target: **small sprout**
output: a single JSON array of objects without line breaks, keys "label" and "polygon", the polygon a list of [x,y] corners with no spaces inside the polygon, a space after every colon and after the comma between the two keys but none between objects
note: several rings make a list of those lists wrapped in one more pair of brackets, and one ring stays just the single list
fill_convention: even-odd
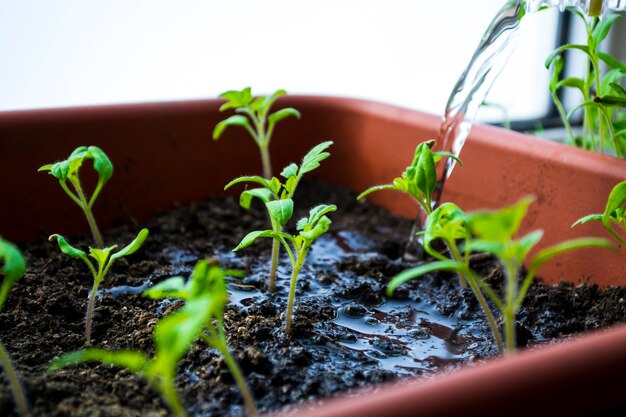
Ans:
[{"label": "small sprout", "polygon": [[433,193],[437,184],[437,174],[435,165],[444,156],[451,158],[458,162],[462,165],[460,160],[452,154],[448,152],[432,152],[431,149],[435,142],[434,140],[421,143],[417,146],[412,164],[406,168],[401,177],[395,178],[391,184],[380,185],[372,187],[361,193],[356,199],[360,199],[376,191],[387,189],[397,190],[405,193],[413,197],[421,207],[425,213],[430,214],[433,210]]},{"label": "small sprout", "polygon": [[89,298],[86,316],[86,325],[85,334],[87,347],[91,344],[91,333],[96,293],[99,285],[103,280],[115,260],[132,254],[139,249],[147,237],[149,232],[144,228],[139,233],[137,237],[128,245],[122,249],[116,252],[111,252],[118,247],[116,245],[102,249],[89,247],[89,256],[96,261],[95,265],[89,258],[85,252],[70,245],[63,236],[56,234],[50,236],[49,240],[57,242],[62,252],[72,257],[80,259],[87,265],[93,276],[94,282]]},{"label": "small sprout", "polygon": [[[529,253],[542,237],[543,231],[535,231],[515,240],[514,238],[533,198],[527,197],[516,204],[497,211],[483,211],[457,216],[450,216],[449,236],[463,237],[466,243],[463,245],[464,257],[453,253],[453,260],[447,260],[441,255],[436,257],[440,260],[405,271],[392,279],[387,290],[389,296],[401,284],[414,278],[435,271],[453,271],[465,276],[470,284],[474,283],[492,302],[502,315],[504,322],[504,333],[505,349],[509,355],[515,351],[515,317],[538,270],[541,266],[556,256],[574,250],[593,247],[613,247],[606,239],[586,238],[570,240],[541,250],[527,260]],[[504,297],[500,297],[477,273],[470,268],[467,259],[470,252],[485,252],[496,256],[502,265],[505,277],[504,290]],[[459,219],[471,228],[470,238],[463,232],[456,234],[460,230]],[[525,263],[529,268],[518,286],[520,271]],[[438,232],[440,237],[444,236],[443,232]],[[445,229],[447,225],[442,225],[441,229]],[[431,229],[435,230],[432,224]]]},{"label": "small sprout", "polygon": [[626,180],[614,186],[610,194],[603,214],[594,214],[585,216],[577,220],[572,226],[573,227],[579,224],[583,224],[593,220],[600,220],[602,224],[621,245],[626,246],[626,239],[623,237],[614,229],[613,224],[616,224],[626,231]]},{"label": "small sprout", "polygon": [[[11,243],[0,238],[0,276],[2,279],[2,283],[0,287],[0,310],[1,312],[12,287],[18,280],[22,278],[26,270],[26,262],[19,249]],[[3,344],[0,341],[0,365],[3,369],[8,380],[19,415],[23,417],[30,416],[27,399],[11,359]]]},{"label": "small sprout", "polygon": [[[249,209],[253,198],[261,200],[265,205],[269,216],[273,231],[279,233],[292,217],[293,213],[293,198],[296,188],[304,174],[319,168],[321,161],[329,157],[330,153],[326,151],[334,142],[328,141],[319,144],[312,148],[303,158],[300,167],[293,162],[283,169],[281,175],[285,180],[284,184],[280,179],[275,177],[268,179],[257,176],[245,176],[234,179],[225,186],[225,190],[238,183],[249,182],[258,184],[262,187],[243,191],[240,197],[240,204],[244,209]],[[274,239],[273,244],[268,288],[269,292],[274,292],[276,285],[276,275],[279,251],[279,241]]]},{"label": "small sprout", "polygon": [[[94,238],[95,243],[97,248],[103,248],[104,244],[92,211],[93,206],[104,185],[111,177],[113,173],[113,165],[105,153],[99,148],[95,146],[87,147],[83,146],[75,149],[66,160],[52,164],[45,165],[39,168],[38,171],[47,171],[53,176],[58,179],[62,188],[71,199],[83,210]],[[80,169],[83,163],[87,159],[93,160],[93,167],[98,175],[98,182],[93,192],[88,199],[81,185],[79,174]],[[72,191],[68,185],[69,181],[74,191]]]},{"label": "small sprout", "polygon": [[179,276],[170,278],[145,291],[144,295],[154,299],[159,299],[171,297],[181,299],[188,303],[208,302],[211,307],[204,324],[204,331],[199,334],[200,339],[204,341],[207,345],[217,350],[223,357],[241,392],[247,409],[250,416],[255,417],[257,413],[252,394],[248,387],[241,369],[230,352],[224,329],[223,319],[225,306],[228,299],[228,295],[226,287],[225,276],[242,276],[241,271],[223,270],[213,261],[204,260],[197,263],[190,278],[185,282],[184,278]]},{"label": "small sprout", "polygon": [[222,93],[219,97],[228,101],[220,107],[220,111],[234,109],[237,114],[230,117],[218,123],[213,130],[213,139],[217,141],[228,126],[240,126],[246,129],[258,146],[260,150],[263,168],[263,177],[269,180],[272,176],[272,170],[269,152],[269,145],[276,123],[288,117],[300,118],[300,114],[295,108],[285,108],[269,114],[271,107],[279,97],[287,93],[283,90],[277,90],[272,95],[263,97],[252,97],[251,88],[248,87],[240,91],[233,90]]},{"label": "small sprout", "polygon": [[286,319],[286,334],[290,335],[292,330],[293,310],[297,279],[300,271],[305,261],[309,248],[314,241],[330,229],[331,220],[325,215],[336,210],[336,205],[318,205],[310,210],[309,216],[299,220],[296,227],[299,232],[296,236],[283,232],[278,232],[274,230],[254,231],[245,236],[239,244],[233,251],[237,251],[251,245],[257,239],[263,237],[276,239],[283,245],[289,256],[292,266],[292,274],[291,278]]},{"label": "small sprout", "polygon": [[[607,36],[612,26],[620,16],[614,14],[602,19],[587,16],[579,9],[569,7],[569,11],[574,13],[584,22],[587,33],[587,44],[568,44],[560,46],[549,55],[544,63],[547,69],[553,68],[549,88],[555,104],[568,133],[570,143],[588,150],[599,150],[602,154],[607,148],[613,150],[618,157],[626,158],[626,132],[623,128],[626,124],[626,114],[618,109],[626,107],[626,97],[620,84],[626,73],[626,65],[607,53],[600,51],[600,46]],[[582,77],[562,77],[563,65],[562,54],[566,51],[576,51],[584,53],[588,62],[586,74]],[[571,88],[579,92],[583,102],[566,113],[558,93],[562,88]],[[583,109],[583,127],[581,136],[575,136],[569,120],[574,113]],[[609,69],[602,75],[604,65]]]},{"label": "small sprout", "polygon": [[92,348],[67,354],[53,360],[48,367],[51,372],[66,366],[82,362],[97,362],[127,369],[147,381],[149,385],[159,393],[165,403],[176,417],[186,417],[187,413],[176,390],[175,383],[176,372],[179,361],[183,358],[202,331],[213,308],[213,299],[203,299],[188,303],[180,310],[161,319],[156,325],[154,332],[154,337],[156,352],[154,356],[150,358],[142,352],[130,350],[122,350],[116,351]]}]

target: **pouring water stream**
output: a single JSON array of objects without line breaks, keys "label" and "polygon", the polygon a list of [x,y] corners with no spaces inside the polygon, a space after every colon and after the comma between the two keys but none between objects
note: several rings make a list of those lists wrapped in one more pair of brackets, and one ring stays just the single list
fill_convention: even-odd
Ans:
[{"label": "pouring water stream", "polygon": [[[449,151],[458,157],[467,138],[477,112],[495,81],[501,72],[516,46],[520,22],[526,13],[533,13],[546,8],[558,8],[562,12],[568,7],[577,7],[590,16],[603,16],[611,10],[626,10],[626,0],[508,0],[498,12],[487,28],[466,68],[454,86],[447,103],[440,129],[437,150]],[[422,227],[426,215],[421,210],[414,224],[405,252],[405,258],[419,260],[422,256],[422,249],[416,234]],[[433,197],[434,205],[438,204],[446,180],[452,173],[456,161],[448,157],[437,169],[438,182]]]}]

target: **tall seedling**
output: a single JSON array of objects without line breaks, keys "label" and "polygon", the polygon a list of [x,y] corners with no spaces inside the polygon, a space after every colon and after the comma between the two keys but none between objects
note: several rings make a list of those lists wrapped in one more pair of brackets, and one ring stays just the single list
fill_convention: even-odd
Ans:
[{"label": "tall seedling", "polygon": [[[326,141],[312,148],[303,158],[300,166],[294,163],[289,164],[281,173],[285,183],[275,177],[269,180],[258,176],[245,176],[236,178],[225,186],[226,190],[237,183],[250,182],[261,185],[261,187],[244,191],[240,196],[240,204],[244,209],[249,209],[253,199],[258,198],[265,204],[271,224],[273,232],[280,233],[293,214],[293,195],[303,175],[316,169],[320,166],[320,162],[331,155],[326,151],[334,142]],[[279,240],[274,238],[273,242],[268,289],[273,292],[276,286],[276,276],[278,256]]]},{"label": "tall seedling", "polygon": [[213,139],[218,140],[226,128],[230,126],[239,126],[245,128],[252,137],[260,150],[263,169],[263,177],[269,180],[272,176],[272,168],[269,150],[270,141],[276,124],[280,121],[288,117],[300,118],[300,114],[295,108],[285,108],[270,114],[271,107],[279,97],[286,94],[285,90],[278,90],[269,96],[253,97],[250,86],[240,91],[235,90],[222,93],[219,97],[228,100],[220,107],[220,111],[232,109],[237,113],[218,123],[213,130]]}]

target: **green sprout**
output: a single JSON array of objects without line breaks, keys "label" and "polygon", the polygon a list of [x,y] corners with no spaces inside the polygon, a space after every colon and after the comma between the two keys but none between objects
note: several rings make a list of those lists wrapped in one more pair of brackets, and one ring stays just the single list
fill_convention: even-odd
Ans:
[{"label": "green sprout", "polygon": [[[274,177],[269,180],[258,176],[245,176],[234,179],[225,186],[225,190],[238,183],[249,182],[261,185],[261,187],[243,191],[240,196],[240,204],[244,209],[249,209],[254,198],[258,198],[265,204],[273,231],[279,233],[291,218],[293,211],[293,195],[303,175],[316,169],[320,166],[320,162],[331,155],[325,150],[333,144],[331,140],[319,144],[311,149],[303,158],[300,167],[293,162],[283,169],[281,175],[285,180],[284,184],[278,178]],[[274,239],[272,248],[271,263],[268,288],[269,292],[274,292],[276,285],[276,275],[279,251],[279,239]]]},{"label": "green sprout", "polygon": [[184,278],[179,276],[170,278],[145,291],[143,294],[153,299],[159,299],[171,297],[181,299],[188,303],[210,301],[211,305],[210,313],[205,317],[204,330],[198,335],[207,345],[217,350],[223,357],[241,392],[247,409],[250,416],[258,416],[252,394],[246,383],[245,378],[238,364],[230,352],[224,329],[224,311],[228,298],[225,276],[242,276],[241,271],[223,270],[213,261],[203,260],[197,263],[190,278],[185,282]]},{"label": "green sprout", "polygon": [[[59,180],[60,185],[65,192],[83,211],[86,217],[94,239],[97,248],[104,248],[102,236],[99,230],[92,211],[93,206],[104,185],[111,177],[113,173],[113,165],[105,153],[99,148],[95,146],[82,146],[75,149],[66,160],[40,167],[37,171],[49,171],[50,174]],[[98,175],[98,181],[96,187],[88,199],[83,189],[79,176],[79,172],[82,165],[86,159],[92,160],[94,169]],[[68,182],[72,185],[73,191],[69,187]]]},{"label": "green sprout", "polygon": [[[440,260],[405,271],[392,279],[388,286],[387,292],[390,296],[398,286],[416,277],[435,271],[454,271],[466,277],[469,282],[475,282],[501,314],[504,322],[504,333],[505,349],[508,354],[513,354],[516,346],[515,333],[515,317],[539,268],[557,255],[580,249],[594,247],[612,247],[611,243],[604,239],[592,238],[585,238],[570,240],[541,250],[529,259],[529,253],[542,237],[543,231],[537,230],[514,240],[533,197],[526,197],[514,205],[497,211],[481,211],[461,216],[451,216],[454,222],[461,220],[469,224],[472,234],[471,238],[463,237],[466,241],[462,248],[467,254],[473,252],[485,252],[497,257],[503,268],[505,279],[502,297],[498,295],[496,289],[491,288],[478,274],[469,267],[464,258],[460,262],[455,255],[452,260],[438,258]],[[519,274],[524,264],[528,267],[523,277]]]},{"label": "green sprout", "polygon": [[[292,266],[292,274],[291,278],[286,319],[286,334],[290,335],[292,331],[293,309],[295,298],[295,294],[297,279],[300,271],[305,261],[309,248],[314,241],[330,229],[331,220],[325,215],[336,210],[336,205],[319,205],[309,210],[309,216],[301,219],[297,222],[296,229],[300,232],[296,235],[292,235],[284,232],[278,232],[274,230],[254,231],[245,236],[239,244],[233,251],[237,251],[251,245],[257,239],[262,237],[276,239],[282,244],[289,256]],[[283,209],[283,215],[290,218],[293,210],[293,205],[284,204]]]},{"label": "green sprout", "polygon": [[93,348],[67,354],[53,360],[49,366],[49,370],[54,371],[66,366],[82,362],[97,362],[127,369],[147,381],[149,385],[159,393],[165,403],[176,417],[186,417],[187,413],[176,390],[175,383],[176,372],[179,361],[183,358],[202,331],[208,318],[218,302],[208,297],[187,302],[182,309],[159,320],[154,331],[154,337],[156,352],[153,358],[149,358],[142,352],[130,350],[120,350],[116,351]]},{"label": "green sprout", "polygon": [[[439,240],[443,241],[452,260],[465,266],[465,271],[470,271],[470,252],[460,249],[457,242],[461,241],[466,247],[472,237],[469,216],[454,204],[447,201],[436,209],[427,217],[423,233],[423,249],[434,258],[442,262],[450,260],[441,253],[433,248],[433,242]],[[499,352],[504,353],[503,342],[494,316],[480,288],[480,279],[475,274],[458,271],[459,281],[462,288],[467,288],[468,284],[472,292],[476,298],[487,319]]]},{"label": "green sprout", "polygon": [[[22,278],[26,270],[26,263],[19,249],[11,243],[0,238],[0,277],[2,277],[2,283],[0,287],[0,312],[2,310],[12,287],[18,280]],[[15,369],[9,355],[1,341],[0,342],[0,364],[4,371],[8,380],[19,414],[23,417],[30,416],[27,400]]]},{"label": "green sprout", "polygon": [[[622,79],[626,74],[626,65],[607,53],[600,51],[600,45],[607,36],[613,24],[621,16],[610,15],[601,20],[597,17],[589,18],[577,8],[567,8],[574,13],[584,22],[587,33],[587,44],[568,44],[561,46],[552,52],[545,61],[546,68],[554,67],[549,87],[554,102],[567,130],[570,143],[588,150],[599,150],[602,154],[606,148],[612,149],[618,157],[626,158],[626,114],[619,108],[626,108],[626,93],[620,84]],[[562,54],[569,49],[584,52],[589,64],[584,77],[569,77],[561,79],[563,64]],[[583,102],[566,113],[558,94],[563,87],[572,88],[580,92]],[[569,119],[579,109],[583,109],[583,134],[579,137],[574,134]],[[610,69],[606,73],[602,74],[601,61]]]},{"label": "green sprout", "polygon": [[416,148],[412,164],[406,168],[401,177],[395,178],[391,184],[380,185],[371,187],[360,194],[357,198],[359,200],[372,193],[380,190],[391,189],[403,192],[413,197],[426,214],[430,214],[433,210],[433,196],[437,183],[436,163],[443,157],[448,157],[453,159],[462,165],[460,160],[455,156],[448,152],[432,152],[431,149],[435,142],[433,139],[419,144]]},{"label": "green sprout", "polygon": [[593,214],[585,216],[577,220],[572,226],[573,227],[579,224],[583,224],[593,220],[600,220],[602,224],[621,245],[626,246],[626,240],[613,228],[613,223],[619,225],[622,229],[626,230],[626,180],[614,186],[610,194],[603,214]]},{"label": "green sprout", "polygon": [[95,266],[85,252],[70,245],[63,236],[56,234],[51,235],[49,239],[51,241],[56,240],[62,252],[72,257],[80,259],[87,265],[93,276],[94,282],[89,298],[86,316],[86,323],[85,334],[87,347],[91,344],[91,333],[96,294],[98,287],[105,277],[115,260],[132,254],[139,249],[147,237],[149,232],[144,227],[131,243],[122,249],[116,252],[111,252],[118,247],[115,245],[103,249],[89,247],[89,254],[96,262]]},{"label": "green sprout", "polygon": [[285,108],[269,114],[271,107],[278,98],[286,94],[285,90],[278,90],[269,96],[254,98],[251,92],[251,88],[247,87],[240,91],[233,90],[222,93],[219,97],[228,101],[219,108],[221,112],[232,108],[237,113],[218,123],[213,130],[213,139],[217,141],[228,126],[240,126],[246,129],[260,149],[263,169],[263,177],[269,180],[272,176],[272,169],[269,151],[270,142],[276,123],[288,117],[300,118],[300,114],[295,108]]}]

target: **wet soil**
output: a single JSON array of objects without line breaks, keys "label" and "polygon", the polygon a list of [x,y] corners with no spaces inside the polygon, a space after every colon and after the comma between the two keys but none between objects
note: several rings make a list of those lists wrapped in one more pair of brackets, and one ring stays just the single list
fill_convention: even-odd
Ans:
[{"label": "wet soil", "polygon": [[[270,244],[267,240],[235,254],[230,251],[248,231],[268,228],[263,207],[244,212],[235,198],[217,198],[156,216],[145,224],[115,229],[105,234],[107,244],[129,242],[142,225],[152,232],[139,252],[116,263],[102,285],[96,305],[92,344],[106,349],[137,349],[153,354],[152,330],[159,318],[179,307],[175,302],[146,300],[140,293],[148,286],[175,275],[188,276],[196,260],[214,256],[226,267],[246,270],[247,277],[229,282],[230,303],[224,317],[231,349],[241,365],[262,413],[317,400],[365,386],[465,365],[497,353],[488,328],[471,293],[460,290],[453,274],[429,275],[402,286],[391,300],[385,296],[385,284],[396,274],[413,265],[400,258],[411,223],[366,202],[357,203],[352,192],[330,185],[315,182],[301,185],[296,206],[303,209],[295,218],[317,203],[334,203],[340,208],[332,215],[332,231],[315,242],[299,280],[293,337],[285,337],[283,329],[290,264],[284,258],[279,268],[280,290],[270,298],[265,291]],[[85,265],[59,253],[58,248],[44,239],[22,246],[30,266],[27,274],[15,287],[0,318],[0,334],[21,375],[35,417],[77,416],[165,416],[169,414],[157,395],[143,381],[125,370],[94,364],[77,365],[52,373],[45,371],[49,361],[60,354],[84,347],[84,314],[91,281]],[[519,316],[519,346],[532,346],[623,321],[626,316],[626,289],[566,284],[550,287],[534,282]],[[225,364],[215,351],[198,342],[180,364],[178,386],[191,416],[244,416],[241,398]],[[476,255],[473,265],[496,286],[503,278],[492,258]],[[0,384],[0,415],[15,417],[12,400],[5,384]],[[77,236],[69,240],[82,248],[90,244],[88,238]]]}]

